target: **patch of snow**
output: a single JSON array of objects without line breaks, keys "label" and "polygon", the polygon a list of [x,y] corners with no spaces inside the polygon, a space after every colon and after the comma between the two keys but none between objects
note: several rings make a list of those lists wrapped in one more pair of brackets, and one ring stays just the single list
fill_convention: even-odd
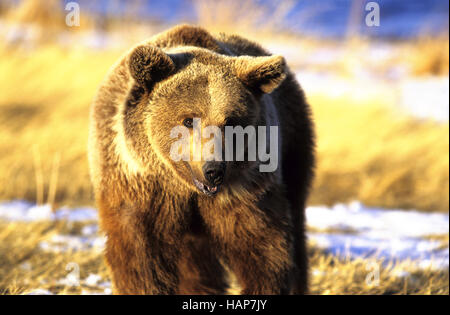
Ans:
[{"label": "patch of snow", "polygon": [[400,98],[402,106],[406,107],[412,114],[418,117],[425,118],[431,117],[435,119],[448,121],[449,117],[449,77],[443,78],[426,77],[424,78],[411,78],[403,82],[400,86]]},{"label": "patch of snow", "polygon": [[347,256],[352,258],[359,257],[369,257],[373,256],[390,260],[409,260],[420,261],[420,267],[445,268],[449,266],[449,249],[442,249],[439,241],[423,238],[428,235],[449,233],[449,214],[433,213],[423,213],[415,211],[387,210],[366,208],[360,202],[354,202],[348,205],[339,204],[333,207],[309,207],[306,211],[308,226],[323,230],[329,229],[346,231],[350,230],[356,232],[351,234],[327,233],[310,233],[309,238],[318,246],[335,255]]},{"label": "patch of snow", "polygon": [[54,295],[51,291],[43,289],[36,289],[27,294],[28,295]]},{"label": "patch of snow", "polygon": [[57,252],[76,251],[88,250],[92,249],[102,251],[104,247],[105,243],[105,237],[89,237],[69,235],[63,235],[57,234],[47,241],[43,241],[39,243],[40,248],[45,251]]},{"label": "patch of snow", "polygon": [[[364,257],[374,257],[383,258],[387,261],[392,260],[411,260],[417,263],[419,268],[445,268],[449,266],[449,248],[442,248],[442,243],[437,240],[424,238],[429,235],[440,235],[449,233],[449,215],[440,213],[425,213],[416,211],[390,210],[366,207],[359,202],[355,202],[348,204],[338,204],[332,207],[319,206],[307,207],[306,212],[307,222],[309,226],[323,231],[309,233],[309,238],[321,248],[336,255],[343,255],[351,258]],[[0,202],[0,219],[12,221],[30,221],[58,219],[72,221],[97,221],[97,211],[92,208],[63,208],[53,211],[47,206],[38,207],[24,201]],[[40,248],[47,251],[59,252],[64,251],[103,250],[106,238],[98,234],[98,224],[90,224],[83,227],[80,235],[56,235],[40,243]],[[327,229],[334,231],[328,234]],[[334,233],[337,229],[342,233]]]},{"label": "patch of snow", "polygon": [[87,221],[97,221],[98,219],[97,211],[94,209],[85,207],[72,209],[65,207],[53,211],[50,205],[37,206],[26,201],[16,200],[14,201],[0,203],[0,219],[4,219],[10,221],[33,221],[56,220],[66,220],[70,222]]},{"label": "patch of snow", "polygon": [[306,212],[308,224],[313,227],[321,229],[333,228],[344,229],[353,229],[362,232],[368,233],[371,238],[379,238],[384,237],[394,239],[401,237],[421,237],[434,234],[444,234],[449,233],[449,218],[448,214],[438,213],[427,213],[415,211],[393,210],[387,210],[379,208],[369,208],[356,201],[347,205],[343,204],[338,204],[332,207],[311,206],[307,208]]},{"label": "patch of snow", "polygon": [[54,214],[54,219],[60,220],[62,219],[66,220],[70,222],[87,221],[94,221],[98,220],[98,215],[96,210],[92,208],[87,207],[72,209],[65,207],[64,208],[58,209]]},{"label": "patch of snow", "polygon": [[81,233],[81,234],[85,236],[89,236],[96,235],[97,234],[99,230],[98,225],[94,224],[90,224],[92,225],[87,225],[82,228]]},{"label": "patch of snow", "polygon": [[411,276],[411,273],[407,271],[401,270],[396,270],[392,272],[394,273],[396,277],[401,278],[406,278]]},{"label": "patch of snow", "polygon": [[353,68],[354,71],[359,71],[356,76],[359,79],[341,77],[341,76],[328,72],[324,72],[305,70],[297,72],[297,78],[307,95],[325,95],[330,98],[339,98],[344,97],[363,104],[372,99],[378,100],[381,94],[387,100],[387,104],[394,104],[395,109],[415,117],[425,119],[430,118],[440,122],[448,122],[449,118],[449,77],[431,77],[417,78],[405,77],[401,75],[402,69],[393,69],[388,74],[391,78],[379,78],[362,69]]},{"label": "patch of snow", "polygon": [[84,281],[85,284],[89,286],[96,286],[102,279],[102,277],[100,275],[94,274],[91,273]]},{"label": "patch of snow", "polygon": [[51,207],[49,206],[36,206],[32,204],[25,201],[10,201],[12,202],[0,203],[0,218],[5,219],[9,221],[30,221],[47,220],[51,218],[52,214]]}]

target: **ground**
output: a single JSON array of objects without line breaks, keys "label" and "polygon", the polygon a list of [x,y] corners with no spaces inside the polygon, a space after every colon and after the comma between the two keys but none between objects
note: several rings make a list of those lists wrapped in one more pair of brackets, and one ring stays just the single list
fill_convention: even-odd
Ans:
[{"label": "ground", "polygon": [[[368,208],[357,202],[342,204],[332,207],[308,207],[307,212],[311,268],[311,294],[449,294],[448,266],[449,262],[449,249],[448,234],[449,218],[447,214],[430,214],[417,212]],[[111,284],[102,256],[104,238],[98,230],[96,209],[92,208],[64,208],[53,211],[50,206],[38,206],[22,201],[0,203],[0,294],[111,294]]]}]

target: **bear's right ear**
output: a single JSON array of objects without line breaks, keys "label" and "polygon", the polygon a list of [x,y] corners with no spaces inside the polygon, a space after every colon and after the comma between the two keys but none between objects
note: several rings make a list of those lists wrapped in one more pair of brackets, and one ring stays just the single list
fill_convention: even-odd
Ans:
[{"label": "bear's right ear", "polygon": [[129,67],[131,75],[139,85],[150,91],[154,84],[166,78],[175,72],[176,67],[172,59],[160,49],[149,45],[142,45],[135,48],[131,54],[129,60]]},{"label": "bear's right ear", "polygon": [[260,93],[270,93],[280,85],[286,77],[286,64],[285,59],[281,56],[274,55],[272,56],[261,56],[257,57],[241,56],[235,60],[235,66],[236,74],[247,86]]}]

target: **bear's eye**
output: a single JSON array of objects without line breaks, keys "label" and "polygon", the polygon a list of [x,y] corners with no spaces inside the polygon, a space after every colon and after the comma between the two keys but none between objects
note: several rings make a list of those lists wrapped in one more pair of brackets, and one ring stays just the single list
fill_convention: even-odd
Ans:
[{"label": "bear's eye", "polygon": [[193,119],[191,118],[186,118],[185,120],[184,118],[183,125],[188,128],[192,128],[193,126]]}]

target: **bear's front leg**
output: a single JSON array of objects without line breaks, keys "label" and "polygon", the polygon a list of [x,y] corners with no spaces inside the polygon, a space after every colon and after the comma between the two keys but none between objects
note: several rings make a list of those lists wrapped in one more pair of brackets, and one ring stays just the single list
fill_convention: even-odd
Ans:
[{"label": "bear's front leg", "polygon": [[[113,294],[120,294],[145,295],[149,294],[156,295],[174,294],[177,292],[178,280],[177,269],[171,262],[178,260],[179,252],[173,250],[175,246],[172,244],[165,244],[162,242],[153,242],[153,249],[143,243],[139,244],[133,244],[131,240],[124,241],[123,237],[113,236],[109,234],[106,247],[105,257],[112,273],[113,283]],[[149,241],[142,239],[139,242],[151,243]],[[124,237],[133,237],[133,232]],[[138,239],[141,236],[135,235]]]},{"label": "bear's front leg", "polygon": [[236,277],[241,288],[240,294],[247,295],[280,295],[288,294],[291,290],[291,275],[293,274],[290,254],[284,249],[276,249],[272,246],[277,245],[268,243],[263,246],[253,246],[241,243],[241,249],[230,251],[229,260],[229,264]]},{"label": "bear's front leg", "polygon": [[277,197],[278,203],[268,196],[263,198],[257,203],[234,203],[222,208],[215,207],[214,211],[205,214],[205,220],[210,227],[214,238],[223,248],[228,266],[235,275],[241,288],[241,294],[256,295],[288,294],[292,291],[293,277],[295,270],[293,243],[293,231],[287,202],[282,198]]},{"label": "bear's front leg", "polygon": [[293,272],[293,260],[290,242],[287,235],[282,231],[266,226],[260,228],[260,233],[249,234],[245,233],[237,234],[236,242],[232,245],[229,251],[228,259],[231,269],[235,274],[242,289],[241,294],[251,295],[272,294],[288,294],[291,290],[291,284]]},{"label": "bear's front leg", "polygon": [[113,294],[176,294],[179,280],[177,264],[180,254],[180,250],[176,238],[177,232],[175,228],[168,233],[157,229],[163,227],[170,227],[170,222],[161,223],[153,211],[142,211],[131,206],[123,207],[119,209],[101,209],[102,227],[107,237],[105,252],[106,261],[112,273],[113,289]]}]

